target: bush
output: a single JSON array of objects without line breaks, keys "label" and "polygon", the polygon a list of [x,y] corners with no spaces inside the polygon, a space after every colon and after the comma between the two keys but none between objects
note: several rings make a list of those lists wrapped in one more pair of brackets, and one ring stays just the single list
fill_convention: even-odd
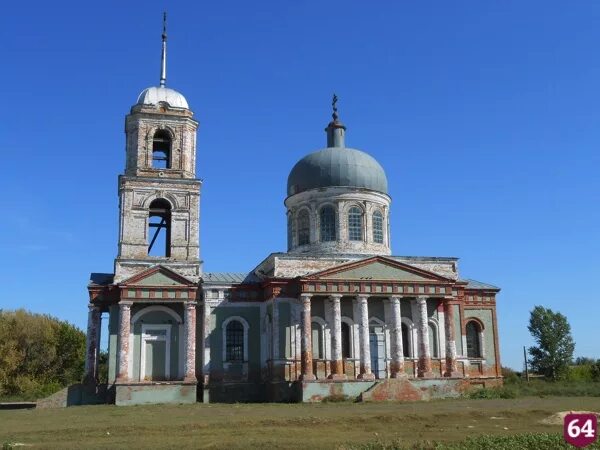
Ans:
[{"label": "bush", "polygon": [[566,379],[570,381],[593,381],[592,364],[587,364],[585,365],[577,365],[569,367]]},{"label": "bush", "polygon": [[513,369],[506,367],[502,367],[501,369],[502,375],[504,378],[504,383],[512,384],[520,381],[520,377]]}]

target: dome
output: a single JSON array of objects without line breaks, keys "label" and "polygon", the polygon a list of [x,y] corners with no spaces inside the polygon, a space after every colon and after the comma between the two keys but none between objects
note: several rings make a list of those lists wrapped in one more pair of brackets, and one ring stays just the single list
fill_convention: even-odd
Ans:
[{"label": "dome", "polygon": [[352,187],[368,189],[387,194],[388,184],[384,169],[375,159],[368,154],[359,150],[343,147],[329,147],[310,154],[301,159],[293,168],[289,175],[287,189],[289,196],[312,189],[337,186],[344,187]]},{"label": "dome", "polygon": [[188,102],[182,94],[170,88],[164,87],[150,87],[142,91],[139,96],[137,102],[138,105],[144,104],[147,105],[156,105],[160,102],[164,102],[175,108],[182,108],[189,109]]}]

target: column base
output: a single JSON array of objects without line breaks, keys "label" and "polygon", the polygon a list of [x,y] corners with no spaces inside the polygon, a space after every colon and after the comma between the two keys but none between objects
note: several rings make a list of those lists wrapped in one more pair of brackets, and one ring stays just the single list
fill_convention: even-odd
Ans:
[{"label": "column base", "polygon": [[345,381],[348,379],[346,375],[344,374],[330,374],[327,378],[334,381]]},{"label": "column base", "polygon": [[394,372],[390,373],[390,378],[400,379],[404,378],[408,378],[408,375],[403,371],[396,371],[398,372]]},{"label": "column base", "polygon": [[453,371],[451,372],[444,372],[444,377],[453,378],[463,378],[463,374],[457,371]]},{"label": "column base", "polygon": [[418,372],[417,377],[420,378],[435,378],[435,374],[431,371],[426,371],[428,372]]},{"label": "column base", "polygon": [[301,374],[299,378],[300,381],[315,381],[316,379],[315,375],[313,374]]},{"label": "column base", "polygon": [[188,376],[184,377],[183,382],[188,383],[197,383],[198,381],[195,375],[193,376]]},{"label": "column base", "polygon": [[371,381],[375,380],[375,375],[372,373],[362,373],[357,376],[358,381],[359,380],[367,381]]}]

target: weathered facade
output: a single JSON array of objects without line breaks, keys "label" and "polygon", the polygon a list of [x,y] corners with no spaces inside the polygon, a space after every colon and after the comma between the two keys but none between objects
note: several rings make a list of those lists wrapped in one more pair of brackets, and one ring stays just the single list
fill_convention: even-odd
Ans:
[{"label": "weathered facade", "polygon": [[497,287],[461,277],[457,258],[392,256],[390,213],[391,202],[385,170],[368,153],[345,147],[345,126],[340,122],[334,102],[333,119],[326,128],[327,147],[306,156],[294,166],[288,179],[287,199],[288,253],[272,253],[248,273],[202,273],[199,239],[200,182],[196,177],[196,122],[184,96],[166,86],[166,35],[163,35],[163,67],[160,86],[144,90],[126,118],[126,169],[119,179],[120,216],[119,248],[113,274],[92,274],[90,283],[86,380],[92,388],[96,383],[102,312],[108,313],[109,370],[107,391],[109,400],[121,405],[144,403],[214,401],[318,401],[327,396],[341,395],[369,400],[415,400],[457,395],[475,385],[493,385],[501,382],[496,305]]}]

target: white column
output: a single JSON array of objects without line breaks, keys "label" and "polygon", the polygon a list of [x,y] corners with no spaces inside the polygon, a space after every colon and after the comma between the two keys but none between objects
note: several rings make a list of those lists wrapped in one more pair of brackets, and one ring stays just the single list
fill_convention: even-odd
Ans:
[{"label": "white column", "polygon": [[214,329],[212,317],[212,307],[206,299],[206,293],[203,305],[203,333],[202,340],[203,350],[202,373],[202,382],[206,389],[210,381],[211,363],[211,349],[210,336]]},{"label": "white column", "polygon": [[358,311],[360,354],[360,372],[357,379],[369,380],[373,380],[375,377],[371,370],[370,342],[369,329],[368,298],[367,296],[357,296],[356,301],[358,304]]},{"label": "white column", "polygon": [[193,383],[197,382],[195,369],[196,367],[196,302],[186,302],[184,305],[184,337],[185,343],[184,376],[184,381]]},{"label": "white column", "polygon": [[273,332],[272,341],[273,345],[272,350],[273,359],[278,360],[280,356],[280,349],[279,342],[280,338],[279,319],[279,306],[277,302],[273,298],[272,303],[272,328]]},{"label": "white column", "polygon": [[456,377],[460,376],[457,369],[457,355],[455,337],[454,307],[448,300],[444,300],[444,315],[446,339],[446,366],[444,376],[449,377]]},{"label": "white column", "polygon": [[426,297],[417,297],[417,303],[419,311],[418,332],[419,350],[418,373],[419,377],[429,378],[433,376],[431,368],[431,358],[429,338],[427,304]]},{"label": "white column", "polygon": [[118,368],[116,380],[118,382],[125,382],[129,381],[129,375],[128,371],[129,367],[129,340],[130,336],[131,306],[132,302],[121,301],[119,304],[119,320],[118,333],[119,335],[118,339],[119,343],[118,354]]},{"label": "white column", "polygon": [[311,332],[312,334],[311,325],[311,294],[301,294],[302,307],[301,322],[301,378],[303,381],[314,380],[315,378],[313,371],[312,339]]},{"label": "white column", "polygon": [[330,324],[331,330],[332,362],[331,360],[331,374],[328,378],[335,379],[345,379],[342,356],[341,327],[341,306],[340,302],[342,295],[340,294],[332,294],[329,298],[332,308],[332,323]]},{"label": "white column", "polygon": [[391,366],[390,375],[392,378],[396,378],[406,376],[404,369],[404,363],[402,335],[401,309],[399,297],[392,297],[389,299],[390,305],[391,320],[389,324],[391,337]]},{"label": "white column", "polygon": [[89,303],[88,308],[88,321],[87,328],[86,349],[85,372],[84,379],[86,383],[96,383],[98,374],[97,371],[99,347],[101,314],[100,307]]}]

